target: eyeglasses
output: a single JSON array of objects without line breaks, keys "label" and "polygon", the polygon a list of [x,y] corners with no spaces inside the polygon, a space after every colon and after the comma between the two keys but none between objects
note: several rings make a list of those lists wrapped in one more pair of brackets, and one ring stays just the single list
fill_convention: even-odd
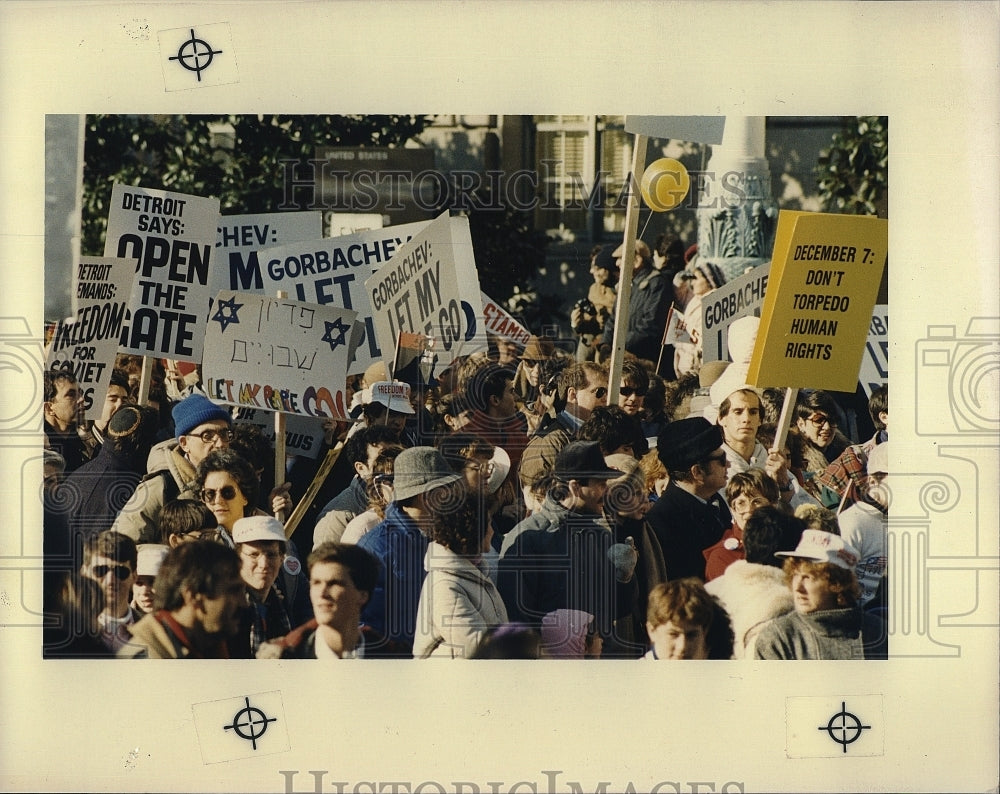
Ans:
[{"label": "eyeglasses", "polygon": [[634,395],[641,397],[646,396],[648,390],[633,387],[623,386],[619,390],[620,395],[624,397],[630,397]]},{"label": "eyeglasses", "polygon": [[823,415],[815,415],[809,417],[808,421],[816,428],[819,429],[828,424],[831,428],[837,427],[837,421],[829,416]]},{"label": "eyeglasses", "polygon": [[217,495],[224,501],[228,501],[234,499],[237,494],[237,489],[233,486],[226,485],[219,489],[203,489],[200,494],[203,501],[207,503],[213,503]]},{"label": "eyeglasses", "polygon": [[199,540],[217,542],[221,542],[221,532],[217,529],[200,529],[184,533],[184,537],[195,540]]},{"label": "eyeglasses", "polygon": [[231,430],[227,429],[215,430],[217,429],[211,429],[196,434],[192,433],[186,435],[198,437],[206,444],[211,444],[218,440],[227,442],[231,441],[233,435]]},{"label": "eyeglasses", "polygon": [[394,474],[378,474],[373,477],[373,482],[380,485],[383,484],[387,484],[392,485],[394,481]]},{"label": "eyeglasses", "polygon": [[594,397],[597,399],[601,399],[605,397],[608,393],[608,389],[605,387],[598,387],[593,390]]},{"label": "eyeglasses", "polygon": [[491,475],[495,467],[493,460],[482,462],[472,460],[466,460],[465,468],[482,473],[487,476]]},{"label": "eyeglasses", "polygon": [[541,364],[541,360],[526,359],[522,359],[522,361],[527,368],[532,368],[540,364]]},{"label": "eyeglasses", "polygon": [[127,579],[131,575],[132,571],[128,565],[120,564],[111,566],[102,564],[93,566],[91,570],[94,577],[99,580],[105,578],[109,571],[113,571],[117,579],[123,581]]},{"label": "eyeglasses", "polygon": [[249,551],[241,550],[241,554],[249,560],[256,566],[263,557],[269,564],[274,564],[280,561],[285,555],[280,552],[271,552]]},{"label": "eyeglasses", "polygon": [[734,509],[740,512],[750,509],[755,509],[769,504],[768,500],[762,497],[749,498],[745,495],[741,495],[734,500],[731,505]]}]

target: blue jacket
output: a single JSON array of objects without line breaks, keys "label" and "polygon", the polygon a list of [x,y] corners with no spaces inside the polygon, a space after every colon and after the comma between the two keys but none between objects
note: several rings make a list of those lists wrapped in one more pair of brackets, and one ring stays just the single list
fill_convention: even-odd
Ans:
[{"label": "blue jacket", "polygon": [[418,526],[394,501],[386,507],[385,519],[374,527],[360,539],[358,545],[377,557],[382,564],[376,586],[362,612],[362,622],[390,640],[405,648],[408,654],[412,649],[420,593],[425,575],[424,558],[429,542]]}]

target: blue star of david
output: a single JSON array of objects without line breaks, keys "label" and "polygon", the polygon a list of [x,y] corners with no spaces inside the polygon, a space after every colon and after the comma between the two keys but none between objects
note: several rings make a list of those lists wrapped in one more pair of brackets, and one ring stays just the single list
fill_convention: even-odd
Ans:
[{"label": "blue star of david", "polygon": [[221,330],[223,333],[229,324],[239,324],[238,311],[245,304],[239,304],[235,302],[235,295],[228,301],[222,300],[218,301],[217,311],[211,320],[220,322]]},{"label": "blue star of david", "polygon": [[[340,345],[346,345],[346,339],[347,333],[351,330],[350,326],[344,324],[341,318],[337,318],[335,322],[324,321],[325,325],[325,332],[321,340],[330,344],[330,349],[333,350]],[[337,334],[336,339],[334,334]]]}]

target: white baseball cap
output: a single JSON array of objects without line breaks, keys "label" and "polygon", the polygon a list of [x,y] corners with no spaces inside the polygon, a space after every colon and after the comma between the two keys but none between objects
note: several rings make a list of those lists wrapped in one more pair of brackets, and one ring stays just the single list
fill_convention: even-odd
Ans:
[{"label": "white baseball cap", "polygon": [[410,402],[411,387],[406,383],[399,381],[376,381],[366,390],[368,393],[367,398],[363,398],[364,403],[378,403],[390,410],[402,414],[414,414],[415,412]]},{"label": "white baseball cap", "polygon": [[164,559],[169,551],[169,546],[160,544],[140,544],[137,548],[137,557],[136,574],[139,576],[156,576]]},{"label": "white baseball cap", "polygon": [[801,538],[795,550],[791,552],[775,552],[775,557],[791,557],[807,559],[819,562],[831,563],[847,570],[853,570],[860,558],[858,551],[853,547],[845,542],[841,536],[820,530],[808,529],[803,531]]},{"label": "white baseball cap", "polygon": [[234,543],[243,543],[259,541],[277,541],[285,545],[287,541],[282,523],[272,516],[251,516],[239,519],[234,523],[232,534]]}]

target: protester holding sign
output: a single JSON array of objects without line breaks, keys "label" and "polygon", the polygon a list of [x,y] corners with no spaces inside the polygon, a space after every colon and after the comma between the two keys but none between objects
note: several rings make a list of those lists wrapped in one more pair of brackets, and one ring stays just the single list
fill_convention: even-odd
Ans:
[{"label": "protester holding sign", "polygon": [[851,445],[852,441],[839,431],[839,409],[832,397],[821,389],[807,393],[801,393],[795,409],[797,431],[802,441],[803,473],[806,488],[817,500],[822,498],[822,487],[814,479],[819,475]]},{"label": "protester holding sign", "polygon": [[688,266],[693,274],[691,285],[692,295],[684,311],[683,326],[692,339],[689,343],[675,343],[674,371],[678,377],[690,373],[696,373],[702,365],[703,298],[712,291],[725,284],[725,276],[718,266],[699,256]]},{"label": "protester holding sign", "polygon": [[[651,253],[647,244],[641,240],[635,240],[633,277],[631,287],[625,343],[625,349],[638,357],[656,363],[659,358],[671,294],[666,277],[662,272],[653,268]],[[617,317],[609,316],[605,324],[600,350],[602,358],[610,356]],[[625,246],[619,246],[612,254],[619,269]]]}]

